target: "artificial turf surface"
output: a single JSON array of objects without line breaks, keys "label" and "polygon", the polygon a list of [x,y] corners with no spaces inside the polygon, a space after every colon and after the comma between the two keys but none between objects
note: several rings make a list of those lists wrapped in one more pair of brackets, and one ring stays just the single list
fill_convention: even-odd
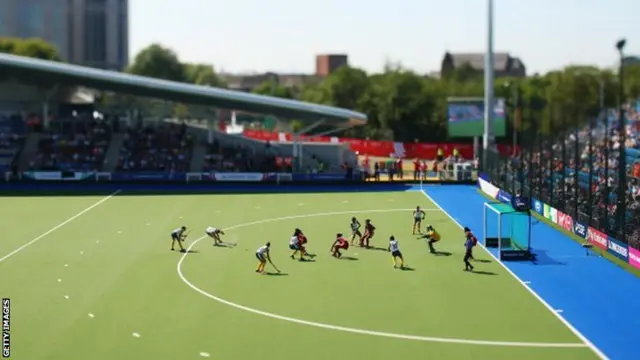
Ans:
[{"label": "artificial turf surface", "polygon": [[[121,194],[58,226],[104,197],[3,197],[0,207],[5,235],[0,248],[0,296],[12,298],[11,359],[194,359],[198,358],[243,359],[258,357],[265,359],[387,359],[395,357],[414,359],[584,359],[597,358],[578,338],[483,250],[476,249],[477,273],[462,272],[463,238],[460,228],[421,193],[389,193],[137,196]],[[388,251],[351,247],[344,255],[352,259],[336,260],[328,252],[337,231],[347,234],[350,217],[370,218],[378,229],[372,245],[386,249],[388,236],[395,235],[411,271],[394,270]],[[411,235],[411,209],[418,205],[426,210],[427,219],[444,237],[436,246],[443,255],[429,255],[425,241]],[[289,259],[288,240],[295,226],[303,229],[309,240],[308,249],[317,254],[316,261],[303,263]],[[255,274],[255,250],[269,240],[272,244],[272,260],[286,276],[267,276]],[[194,252],[185,254],[170,251],[170,231],[184,224],[193,230],[186,242]],[[200,240],[207,225],[227,229],[223,240],[238,243],[234,248],[213,247],[209,239]],[[577,347],[558,347],[533,343],[571,343]]]}]

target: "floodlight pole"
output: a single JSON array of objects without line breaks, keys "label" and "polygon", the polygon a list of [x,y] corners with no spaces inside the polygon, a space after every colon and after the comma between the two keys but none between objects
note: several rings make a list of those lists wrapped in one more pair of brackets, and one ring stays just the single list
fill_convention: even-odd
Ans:
[{"label": "floodlight pole", "polygon": [[[616,43],[616,47],[619,53],[620,60],[619,67],[619,83],[618,94],[619,98],[618,107],[618,133],[619,143],[618,166],[618,183],[617,204],[616,208],[617,212],[617,226],[620,230],[621,235],[624,236],[626,231],[626,195],[627,191],[626,166],[626,133],[624,103],[625,98],[624,89],[624,49],[627,41],[623,39]],[[625,238],[619,240],[625,241]]]},{"label": "floodlight pole", "polygon": [[488,151],[493,148],[493,144],[494,140],[493,135],[494,96],[494,64],[493,41],[493,0],[487,0],[487,47],[485,57],[484,82],[485,91],[484,93],[485,101],[484,112],[483,157],[483,168],[486,169],[488,157]]}]

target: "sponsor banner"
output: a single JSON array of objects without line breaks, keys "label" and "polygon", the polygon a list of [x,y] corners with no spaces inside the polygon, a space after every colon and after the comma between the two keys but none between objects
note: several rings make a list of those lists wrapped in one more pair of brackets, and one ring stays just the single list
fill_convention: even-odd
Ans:
[{"label": "sponsor banner", "polygon": [[42,181],[78,181],[88,179],[94,176],[94,173],[90,172],[67,172],[57,171],[39,172],[26,172],[22,175],[30,179]]},{"label": "sponsor banner", "polygon": [[629,264],[639,269],[640,269],[640,250],[637,250],[631,247],[628,247],[628,260]]},{"label": "sponsor banner", "polygon": [[549,215],[548,219],[552,221],[554,224],[558,224],[557,214],[557,210],[554,208],[550,206],[549,207]]},{"label": "sponsor banner", "polygon": [[570,232],[573,232],[574,226],[572,217],[569,215],[559,211],[557,211],[557,225]]},{"label": "sponsor banner", "polygon": [[542,214],[544,218],[549,219],[550,219],[550,206],[547,206],[549,205],[543,203],[543,212]]},{"label": "sponsor banner", "polygon": [[115,172],[117,173],[112,173],[111,180],[114,181],[186,181],[186,173],[156,172]]},{"label": "sponsor banner", "polygon": [[538,200],[534,198],[532,201],[532,206],[534,211],[539,214],[539,215],[544,216],[543,207],[543,203]]},{"label": "sponsor banner", "polygon": [[607,235],[592,227],[588,227],[587,230],[587,235],[586,239],[595,246],[603,250],[607,250],[608,248],[608,244]]},{"label": "sponsor banner", "polygon": [[327,181],[346,180],[346,174],[342,173],[324,173],[322,174],[293,174],[293,181]]},{"label": "sponsor banner", "polygon": [[212,173],[211,178],[217,181],[242,182],[259,182],[263,181],[265,177],[263,173],[239,173],[241,172],[235,173]]},{"label": "sponsor banner", "polygon": [[628,261],[629,256],[628,254],[629,252],[627,244],[621,242],[611,237],[608,237],[608,252],[613,255],[626,262]]},{"label": "sponsor banner", "polygon": [[511,195],[507,192],[502,190],[499,190],[497,196],[497,200],[507,204],[511,204],[512,203],[512,199]]},{"label": "sponsor banner", "polygon": [[500,189],[495,186],[487,181],[479,177],[478,182],[479,186],[482,191],[489,196],[494,199],[497,199]]},{"label": "sponsor banner", "polygon": [[574,221],[574,225],[573,230],[574,233],[582,238],[586,239],[587,237],[587,226],[577,221]]}]

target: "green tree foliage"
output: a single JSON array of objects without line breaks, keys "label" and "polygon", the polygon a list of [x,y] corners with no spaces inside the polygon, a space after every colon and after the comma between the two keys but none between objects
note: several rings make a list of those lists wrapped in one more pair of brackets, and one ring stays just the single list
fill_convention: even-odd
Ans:
[{"label": "green tree foliage", "polygon": [[274,80],[269,80],[259,85],[253,89],[252,93],[271,96],[282,98],[290,99],[294,98],[293,89],[283,86]]},{"label": "green tree foliage", "polygon": [[[482,97],[484,92],[483,74],[470,66],[464,65],[448,73],[442,78],[431,78],[403,68],[396,64],[388,64],[382,73],[370,74],[355,67],[342,67],[321,81],[298,88],[290,88],[279,83],[277,79],[272,79],[252,89],[254,93],[285,98],[293,98],[315,103],[353,109],[367,114],[370,120],[366,126],[351,129],[344,135],[363,138],[405,141],[437,141],[447,139],[447,97]],[[572,66],[545,74],[537,74],[524,78],[496,78],[494,93],[507,100],[507,114],[511,124],[519,131],[528,131],[552,133],[586,123],[600,113],[601,104],[610,109],[618,105],[619,82],[617,71],[586,66]],[[211,65],[182,63],[172,50],[155,44],[141,50],[128,71],[141,75],[208,86],[225,86]],[[624,100],[640,98],[640,66],[627,66],[625,70]],[[0,42],[0,51],[18,46]],[[185,112],[185,108],[174,111],[182,116]],[[25,44],[19,48],[28,48]]]},{"label": "green tree foliage", "polygon": [[[364,138],[403,141],[434,141],[447,139],[447,97],[483,97],[484,87],[482,74],[468,66],[464,66],[451,72],[441,79],[427,77],[397,66],[387,66],[383,73],[369,74],[354,67],[343,67],[320,82],[294,91],[300,100],[358,110],[369,115],[369,124],[349,130],[345,135]],[[524,78],[496,78],[494,94],[507,100],[507,114],[511,124],[520,132],[529,131],[551,133],[573,128],[586,123],[600,114],[601,104],[610,109],[617,106],[619,85],[617,71],[585,66],[573,66],[557,71],[553,71],[543,75],[537,74]],[[625,100],[640,99],[640,66],[627,66],[624,72]],[[281,89],[275,84],[269,82],[259,87],[256,91],[267,95],[291,94],[282,90],[275,92],[264,89]]]},{"label": "green tree foliage", "polygon": [[198,64],[184,63],[184,69],[185,81],[194,84],[215,87],[224,87],[224,82],[216,75],[213,65],[203,64]]},{"label": "green tree foliage", "polygon": [[41,59],[45,60],[60,61],[56,48],[51,44],[39,39],[34,38],[30,39],[6,38],[0,38],[0,53],[5,53]]},{"label": "green tree foliage", "polygon": [[187,78],[185,68],[174,51],[157,44],[152,44],[138,53],[134,59],[134,61],[130,66],[127,71],[132,74],[180,82],[185,82]]}]

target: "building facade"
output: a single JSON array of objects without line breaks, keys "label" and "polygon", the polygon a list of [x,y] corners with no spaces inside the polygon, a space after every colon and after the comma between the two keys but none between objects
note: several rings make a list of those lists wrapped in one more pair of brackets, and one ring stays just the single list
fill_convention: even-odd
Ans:
[{"label": "building facade", "polygon": [[128,0],[0,0],[0,37],[39,38],[51,43],[57,48],[59,56],[64,60],[76,64],[114,70],[122,70],[128,65],[129,51]]},{"label": "building facade", "polygon": [[339,68],[344,66],[348,66],[348,55],[328,54],[322,55],[316,55],[316,75],[321,77],[325,77],[329,75],[335,71]]},{"label": "building facade", "polygon": [[[453,71],[465,65],[468,65],[479,73],[483,73],[485,68],[485,55],[482,53],[451,53],[447,52],[444,56],[441,65],[441,76],[445,77]],[[494,75],[496,78],[505,77],[526,77],[526,68],[522,60],[507,53],[494,53]]]}]

